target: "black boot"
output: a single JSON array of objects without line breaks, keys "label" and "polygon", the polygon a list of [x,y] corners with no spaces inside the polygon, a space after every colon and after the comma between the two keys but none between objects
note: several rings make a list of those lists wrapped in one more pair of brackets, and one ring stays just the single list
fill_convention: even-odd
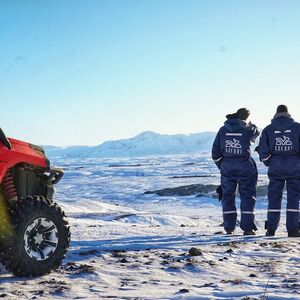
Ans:
[{"label": "black boot", "polygon": [[256,235],[254,230],[250,230],[248,231],[244,231],[244,236],[251,236]]},{"label": "black boot", "polygon": [[292,230],[288,231],[288,237],[300,237],[300,229],[295,229],[297,230]]},{"label": "black boot", "polygon": [[266,236],[275,236],[275,230],[269,230],[269,228],[266,232]]},{"label": "black boot", "polygon": [[227,236],[228,235],[231,235],[235,232],[233,231],[228,231],[230,230],[226,231]]}]

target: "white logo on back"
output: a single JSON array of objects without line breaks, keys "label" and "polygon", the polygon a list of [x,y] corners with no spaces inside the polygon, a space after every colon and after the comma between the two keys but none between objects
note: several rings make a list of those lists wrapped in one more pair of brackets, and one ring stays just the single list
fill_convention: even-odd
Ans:
[{"label": "white logo on back", "polygon": [[233,140],[226,140],[226,146],[225,144],[226,152],[228,153],[237,154],[241,154],[242,152],[242,147],[239,140],[233,138]]},{"label": "white logo on back", "polygon": [[282,137],[284,138],[276,138],[276,141],[275,150],[278,151],[282,152],[289,151],[291,150],[293,145],[289,137],[285,136]]}]

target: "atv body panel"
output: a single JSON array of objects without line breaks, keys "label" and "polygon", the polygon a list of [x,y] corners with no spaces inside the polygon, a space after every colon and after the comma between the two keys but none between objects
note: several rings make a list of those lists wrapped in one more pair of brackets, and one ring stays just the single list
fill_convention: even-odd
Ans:
[{"label": "atv body panel", "polygon": [[11,144],[12,148],[8,149],[4,144],[0,142],[0,182],[2,182],[3,178],[7,171],[9,169],[13,167],[18,164],[23,163],[41,168],[45,171],[50,169],[50,165],[49,161],[41,150],[39,151],[33,145],[14,139],[10,138],[8,139]]},{"label": "atv body panel", "polygon": [[62,170],[58,169],[51,169],[49,160],[46,156],[43,148],[35,145],[11,138],[7,138],[0,129],[0,184],[1,184],[6,173],[10,171],[13,177],[13,180],[19,199],[31,195],[41,195],[52,200],[55,191],[54,184],[57,184],[64,174]]}]

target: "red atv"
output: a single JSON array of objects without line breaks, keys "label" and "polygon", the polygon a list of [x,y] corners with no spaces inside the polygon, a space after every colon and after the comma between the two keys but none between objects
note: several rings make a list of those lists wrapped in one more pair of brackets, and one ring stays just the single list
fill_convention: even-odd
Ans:
[{"label": "red atv", "polygon": [[48,273],[59,266],[69,246],[70,238],[70,233],[69,226],[65,218],[65,214],[53,200],[54,191],[55,191],[54,185],[58,183],[63,175],[63,170],[50,168],[50,164],[44,152],[43,148],[30,144],[6,137],[0,128],[0,181],[1,185],[0,190],[0,260],[7,270],[18,276],[34,276]]}]

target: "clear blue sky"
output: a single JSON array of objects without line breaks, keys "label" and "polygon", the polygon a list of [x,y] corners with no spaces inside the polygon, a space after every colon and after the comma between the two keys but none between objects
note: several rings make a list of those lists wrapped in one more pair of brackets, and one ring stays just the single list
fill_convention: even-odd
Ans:
[{"label": "clear blue sky", "polygon": [[169,134],[178,133],[191,133],[209,130],[217,130],[224,120],[224,115],[242,106],[248,107],[252,112],[251,120],[261,128],[270,121],[278,104],[285,103],[289,106],[293,116],[300,121],[300,61],[300,1],[228,0],[142,0],[46,0],[42,1],[2,0],[0,4],[0,80],[1,126],[9,136],[40,144],[66,145],[75,144],[95,145],[109,139],[127,138],[146,130]]}]

